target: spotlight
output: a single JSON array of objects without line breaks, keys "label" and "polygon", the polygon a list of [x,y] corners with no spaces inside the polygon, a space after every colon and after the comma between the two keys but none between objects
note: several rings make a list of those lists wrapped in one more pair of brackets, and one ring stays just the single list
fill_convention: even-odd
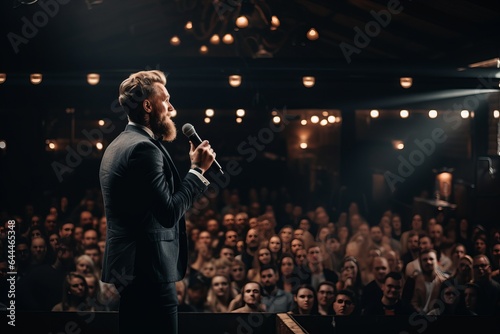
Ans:
[{"label": "spotlight", "polygon": [[229,78],[229,82],[230,86],[235,87],[239,87],[241,84],[242,77],[239,75],[230,75]]},{"label": "spotlight", "polygon": [[97,85],[99,83],[100,79],[100,75],[96,73],[89,73],[87,76],[87,80],[88,84],[93,85]]},{"label": "spotlight", "polygon": [[401,87],[407,89],[411,87],[412,85],[413,79],[410,77],[401,77],[400,79],[400,83]]},{"label": "spotlight", "polygon": [[378,118],[380,114],[378,110],[374,109],[370,111],[370,117],[373,118]]},{"label": "spotlight", "polygon": [[208,117],[213,117],[215,113],[214,109],[209,109],[211,108],[205,110],[205,115]]},{"label": "spotlight", "polygon": [[243,109],[240,109],[236,110],[236,115],[239,117],[244,117],[245,115],[245,110]]},{"label": "spotlight", "polygon": [[313,76],[305,76],[301,79],[303,79],[303,84],[306,88],[310,88],[314,86],[315,84],[315,77]]},{"label": "spotlight", "polygon": [[30,80],[32,84],[36,85],[41,83],[43,77],[41,73],[32,73],[30,76]]}]

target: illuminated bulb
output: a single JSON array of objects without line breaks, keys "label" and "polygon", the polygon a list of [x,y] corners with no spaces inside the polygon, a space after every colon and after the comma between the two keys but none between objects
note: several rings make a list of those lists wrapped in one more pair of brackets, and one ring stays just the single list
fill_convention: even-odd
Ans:
[{"label": "illuminated bulb", "polygon": [[413,79],[410,77],[401,77],[400,79],[400,83],[401,87],[402,87],[406,89],[410,88],[412,85]]},{"label": "illuminated bulb", "polygon": [[327,117],[328,116],[328,112],[327,111],[323,111],[322,114],[323,116]]},{"label": "illuminated bulb", "polygon": [[244,117],[245,115],[245,110],[243,109],[237,109],[236,111],[236,115],[239,117]]},{"label": "illuminated bulb", "polygon": [[404,149],[404,144],[402,143],[398,143],[396,146],[397,149],[400,150]]},{"label": "illuminated bulb", "polygon": [[327,119],[329,123],[335,123],[336,119],[336,117],[332,115],[329,115]]},{"label": "illuminated bulb", "polygon": [[229,78],[229,82],[230,86],[235,87],[237,87],[241,85],[241,79],[242,79],[240,75],[230,75]]},{"label": "illuminated bulb", "polygon": [[247,27],[249,23],[247,18],[244,16],[239,16],[236,20],[236,26],[240,28],[245,28]]},{"label": "illuminated bulb", "polygon": [[181,42],[179,37],[177,36],[172,36],[170,40],[170,44],[174,46],[178,46]]},{"label": "illuminated bulb", "polygon": [[461,117],[464,119],[469,117],[470,115],[469,111],[467,110],[462,110],[461,113]]},{"label": "illuminated bulb", "polygon": [[271,18],[271,30],[275,30],[280,26],[280,22],[278,18],[278,17],[273,15]]},{"label": "illuminated bulb", "polygon": [[220,39],[219,35],[215,34],[210,38],[210,43],[216,45],[220,43]]},{"label": "illuminated bulb", "polygon": [[100,75],[96,73],[89,73],[87,76],[87,80],[88,84],[93,85],[97,85],[99,83],[100,79]]},{"label": "illuminated bulb", "polygon": [[500,111],[498,110],[494,110],[493,113],[493,117],[496,118],[500,118]]},{"label": "illuminated bulb", "polygon": [[191,30],[193,27],[192,22],[190,21],[188,21],[185,26],[186,31],[187,30]]},{"label": "illuminated bulb", "polygon": [[30,75],[30,79],[31,83],[36,85],[41,83],[42,81],[42,74],[38,73],[34,73]]},{"label": "illuminated bulb", "polygon": [[6,147],[7,146],[5,141],[3,140],[1,140],[0,143],[0,149],[5,149]]},{"label": "illuminated bulb", "polygon": [[56,147],[55,143],[53,142],[49,142],[48,145],[49,149],[54,150]]},{"label": "illuminated bulb", "polygon": [[102,150],[103,148],[103,144],[101,142],[97,142],[96,144],[96,148],[99,150]]},{"label": "illuminated bulb", "polygon": [[211,122],[211,118],[207,117],[205,119],[204,117],[204,122],[208,124],[209,123]]},{"label": "illuminated bulb", "polygon": [[205,111],[205,115],[208,117],[213,117],[215,113],[214,109],[206,109]]},{"label": "illuminated bulb", "polygon": [[400,117],[403,118],[408,118],[409,116],[409,111],[407,110],[401,110],[400,113]]},{"label": "illuminated bulb", "polygon": [[202,45],[199,50],[200,53],[202,54],[206,54],[208,51],[208,47],[204,45]]},{"label": "illuminated bulb", "polygon": [[433,119],[437,117],[438,112],[435,110],[430,110],[428,114],[429,118],[432,118]]},{"label": "illuminated bulb", "polygon": [[229,34],[225,34],[222,39],[223,43],[228,44],[232,44],[234,41],[234,39],[232,35],[228,33]]},{"label": "illuminated bulb", "polygon": [[319,37],[319,35],[317,31],[315,30],[317,29],[311,28],[307,33],[307,38],[312,41],[315,40],[317,40]]},{"label": "illuminated bulb", "polygon": [[308,147],[307,143],[303,142],[301,143],[300,144],[300,148],[302,149],[306,149]]},{"label": "illuminated bulb", "polygon": [[379,111],[374,109],[375,110],[371,110],[370,112],[370,116],[373,118],[378,118],[379,116]]},{"label": "illuminated bulb", "polygon": [[315,115],[312,115],[314,116],[310,116],[312,117],[310,118],[312,123],[315,124],[319,122],[319,117]]},{"label": "illuminated bulb", "polygon": [[273,123],[278,124],[281,120],[282,119],[278,116],[274,116],[273,119]]},{"label": "illuminated bulb", "polygon": [[104,126],[105,122],[104,120],[99,120],[98,122],[99,126]]},{"label": "illuminated bulb", "polygon": [[303,79],[303,84],[306,88],[310,88],[314,86],[315,84],[315,77],[313,76],[305,76],[301,79]]},{"label": "illuminated bulb", "polygon": [[302,126],[307,125],[307,120],[303,119],[302,121],[301,119],[301,125],[304,125]]},{"label": "illuminated bulb", "polygon": [[6,80],[6,73],[0,73],[0,84],[3,84]]},{"label": "illuminated bulb", "polygon": [[238,117],[236,119],[237,124],[238,123],[242,123],[242,118]]},{"label": "illuminated bulb", "polygon": [[328,123],[329,122],[325,119],[323,119],[320,121],[320,125],[322,126],[326,126]]}]

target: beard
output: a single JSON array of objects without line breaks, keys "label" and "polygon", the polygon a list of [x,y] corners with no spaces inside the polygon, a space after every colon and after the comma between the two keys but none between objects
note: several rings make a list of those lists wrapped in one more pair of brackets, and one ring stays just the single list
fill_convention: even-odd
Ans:
[{"label": "beard", "polygon": [[176,138],[177,132],[175,124],[168,116],[159,115],[155,112],[152,112],[150,118],[150,123],[151,129],[156,136],[161,136],[164,138],[161,140],[171,142]]}]

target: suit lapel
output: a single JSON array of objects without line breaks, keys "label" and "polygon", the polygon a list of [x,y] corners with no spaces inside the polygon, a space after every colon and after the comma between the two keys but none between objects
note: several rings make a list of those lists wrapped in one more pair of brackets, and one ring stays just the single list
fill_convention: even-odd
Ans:
[{"label": "suit lapel", "polygon": [[174,180],[174,190],[178,189],[180,185],[180,176],[176,167],[174,164],[172,159],[170,155],[161,142],[157,140],[152,139],[153,142],[159,147],[166,159],[172,171]]}]

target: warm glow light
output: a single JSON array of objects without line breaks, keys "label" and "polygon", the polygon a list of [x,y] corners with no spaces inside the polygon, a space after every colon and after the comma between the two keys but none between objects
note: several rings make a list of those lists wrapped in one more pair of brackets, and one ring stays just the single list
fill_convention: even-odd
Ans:
[{"label": "warm glow light", "polygon": [[208,47],[204,45],[202,45],[199,50],[200,53],[202,54],[206,54],[208,51]]},{"label": "warm glow light", "polygon": [[303,142],[301,143],[300,144],[300,148],[302,149],[306,149],[308,147],[307,143]]},{"label": "warm glow light", "polygon": [[320,121],[320,125],[322,126],[326,126],[328,123],[329,122],[325,119],[323,119]]},{"label": "warm glow light", "polygon": [[430,110],[428,114],[429,118],[432,118],[433,119],[437,117],[438,113],[436,110]]},{"label": "warm glow light", "polygon": [[319,34],[315,28],[311,28],[307,33],[307,38],[312,41],[313,40],[317,40],[319,38]]},{"label": "warm glow light", "polygon": [[210,43],[216,45],[220,43],[220,39],[219,35],[215,34],[210,38]]},{"label": "warm glow light", "polygon": [[273,123],[278,124],[281,120],[282,119],[278,116],[274,116],[272,120],[273,120]]},{"label": "warm glow light", "polygon": [[500,118],[500,111],[498,110],[494,110],[493,113],[493,117],[496,118]]},{"label": "warm glow light", "polygon": [[312,115],[310,119],[313,124],[315,124],[319,122],[319,117],[315,115]]},{"label": "warm glow light", "polygon": [[239,117],[244,117],[245,115],[245,110],[243,109],[237,109],[236,111],[236,115]]},{"label": "warm glow light", "polygon": [[235,87],[239,87],[241,85],[241,81],[242,77],[239,75],[230,75],[229,78],[229,82],[230,86]]},{"label": "warm glow light", "polygon": [[301,119],[301,125],[304,125],[302,126],[307,125],[307,120],[303,119],[302,121]]},{"label": "warm glow light", "polygon": [[462,110],[461,113],[461,117],[465,119],[469,117],[470,115],[469,111],[467,110]]},{"label": "warm glow light", "polygon": [[306,88],[310,88],[314,86],[315,84],[315,77],[313,76],[305,76],[301,79],[303,79],[303,84]]},{"label": "warm glow light", "polygon": [[96,73],[89,73],[87,76],[87,80],[88,84],[93,85],[97,85],[100,81],[100,75]]},{"label": "warm glow light", "polygon": [[3,84],[6,80],[6,73],[0,73],[0,84]]},{"label": "warm glow light", "polygon": [[393,140],[392,143],[394,149],[400,150],[404,149],[404,145],[403,141],[399,140]]},{"label": "warm glow light", "polygon": [[406,89],[410,88],[412,86],[413,80],[411,77],[401,77],[400,79],[400,83],[401,87],[405,88]]},{"label": "warm glow light", "polygon": [[236,119],[237,124],[238,123],[242,123],[242,118],[238,117]]},{"label": "warm glow light", "polygon": [[327,111],[323,111],[322,114],[323,116],[327,117],[328,116],[328,112]]},{"label": "warm glow light", "polygon": [[209,109],[211,108],[205,110],[205,115],[208,117],[213,117],[215,113],[214,109]]},{"label": "warm glow light", "polygon": [[40,73],[34,73],[30,75],[30,79],[31,83],[36,85],[41,83],[42,81],[42,74]]},{"label": "warm glow light", "polygon": [[327,119],[329,123],[335,123],[336,119],[336,117],[332,115],[329,115]]},{"label": "warm glow light", "polygon": [[0,140],[0,149],[2,149],[2,150],[6,148],[6,146],[7,146],[5,141],[4,140]]},{"label": "warm glow light", "polygon": [[237,18],[235,23],[238,28],[245,28],[247,27],[249,23],[247,17],[246,17],[242,15]]},{"label": "warm glow light", "polygon": [[186,31],[187,30],[191,30],[193,27],[192,22],[190,21],[188,21],[185,26]]},{"label": "warm glow light", "polygon": [[105,121],[101,119],[101,120],[98,121],[99,126],[104,126],[105,122]]},{"label": "warm glow light", "polygon": [[370,116],[373,118],[378,118],[380,114],[378,110],[375,109],[370,111]]},{"label": "warm glow light", "polygon": [[103,144],[101,142],[97,142],[96,144],[96,148],[99,150],[102,150],[103,148]]},{"label": "warm glow light", "polygon": [[222,39],[223,43],[228,44],[232,44],[234,41],[234,39],[232,35],[228,33],[229,34],[225,34]]},{"label": "warm glow light", "polygon": [[276,30],[276,28],[280,26],[280,22],[278,18],[278,17],[273,15],[271,18],[271,30]]},{"label": "warm glow light", "polygon": [[207,117],[204,119],[204,122],[208,124],[209,123],[211,122],[211,118]]},{"label": "warm glow light", "polygon": [[408,118],[409,116],[409,111],[407,110],[401,110],[400,113],[400,117],[403,118]]},{"label": "warm glow light", "polygon": [[174,46],[178,46],[181,42],[180,38],[177,36],[172,36],[170,40],[170,44]]},{"label": "warm glow light", "polygon": [[56,147],[55,143],[51,141],[49,141],[48,144],[48,146],[50,150],[54,150]]}]

